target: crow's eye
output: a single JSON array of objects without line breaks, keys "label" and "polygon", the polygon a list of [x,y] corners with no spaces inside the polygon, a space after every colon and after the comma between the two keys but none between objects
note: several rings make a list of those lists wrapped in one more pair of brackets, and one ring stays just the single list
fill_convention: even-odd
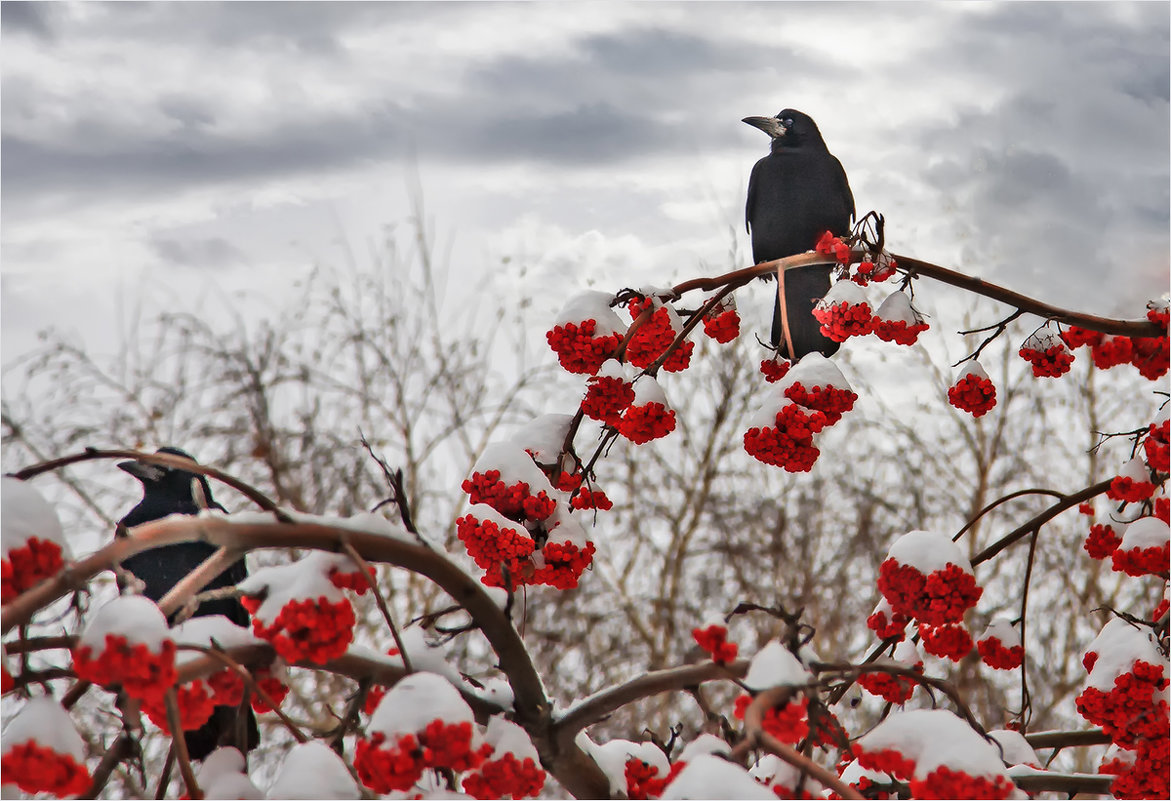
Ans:
[{"label": "crow's eye", "polygon": [[787,128],[792,127],[793,123],[793,118],[785,118],[781,120],[783,125]]}]

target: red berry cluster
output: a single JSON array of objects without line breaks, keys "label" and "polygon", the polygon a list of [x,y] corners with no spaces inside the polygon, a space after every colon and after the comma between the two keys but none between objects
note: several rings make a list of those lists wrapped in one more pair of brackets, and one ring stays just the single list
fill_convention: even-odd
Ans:
[{"label": "red berry cluster", "polygon": [[1157,575],[1166,573],[1171,555],[1171,547],[1167,542],[1160,546],[1136,547],[1127,549],[1117,548],[1112,552],[1112,569],[1117,572],[1124,572],[1128,575],[1135,577],[1146,575]]},{"label": "red berry cluster", "polygon": [[910,786],[912,798],[1006,799],[1015,791],[1015,783],[1003,776],[989,777],[973,776],[962,771],[951,770],[945,765],[941,765],[921,779],[911,779]]},{"label": "red berry cluster", "polygon": [[1107,497],[1113,500],[1135,503],[1148,499],[1154,494],[1156,486],[1153,482],[1126,475],[1114,476],[1107,492]]},{"label": "red berry cluster", "polygon": [[574,494],[570,501],[570,507],[573,509],[598,509],[604,511],[610,511],[613,507],[613,502],[600,490],[591,490],[583,488]]},{"label": "red berry cluster", "polygon": [[[1071,326],[1061,333],[1062,338],[1070,348],[1088,345],[1091,349],[1091,356],[1096,367],[1106,369],[1129,363],[1136,367],[1141,375],[1149,380],[1155,380],[1167,374],[1171,357],[1171,343],[1166,336],[1146,338],[1104,335],[1098,332]],[[1159,319],[1160,313],[1156,311],[1155,322]],[[1161,313],[1162,318],[1166,316],[1165,307]]]},{"label": "red berry cluster", "polygon": [[888,558],[881,564],[878,587],[895,612],[933,626],[961,622],[965,611],[975,605],[984,591],[976,583],[974,576],[955,564],[948,563],[944,569],[935,571],[925,576],[916,567],[900,564],[895,558]]},{"label": "red berry cluster", "polygon": [[667,409],[665,405],[655,400],[642,405],[631,405],[624,412],[616,427],[621,435],[635,444],[642,444],[665,436],[676,428],[676,419],[674,410]]},{"label": "red berry cluster", "polygon": [[1086,688],[1076,699],[1077,710],[1087,720],[1102,727],[1104,731],[1116,744],[1132,749],[1140,740],[1155,740],[1168,735],[1168,703],[1156,694],[1167,686],[1164,666],[1137,660],[1130,670],[1118,676],[1112,689],[1107,692],[1091,686]]},{"label": "red berry cluster", "polygon": [[205,680],[211,693],[212,699],[215,706],[228,706],[235,707],[239,705],[243,697],[244,691],[244,679],[232,669],[225,669],[213,674]]},{"label": "red berry cluster", "polygon": [[21,546],[10,549],[0,562],[0,603],[6,604],[41,581],[56,574],[64,565],[61,547],[58,543],[30,536]]},{"label": "red berry cluster", "polygon": [[626,797],[632,801],[659,798],[668,783],[668,777],[660,776],[657,767],[641,760],[636,756],[631,756],[625,764],[624,773],[626,784]]},{"label": "red berry cluster", "polygon": [[829,385],[822,386],[814,385],[808,389],[798,380],[784,390],[784,396],[805,408],[822,412],[825,416],[827,425],[831,425],[839,421],[844,413],[851,410],[859,396],[850,389],[842,389]]},{"label": "red berry cluster", "polygon": [[[910,679],[883,672],[870,672],[859,675],[857,681],[865,690],[873,695],[883,698],[892,704],[902,704],[909,700],[914,691],[915,685]],[[921,663],[913,667],[918,672],[923,673],[923,667]]]},{"label": "red berry cluster", "polygon": [[[273,622],[267,625],[254,616],[251,627],[257,636],[270,642],[281,657],[291,663],[306,660],[320,665],[343,655],[353,638],[353,630],[356,620],[350,601],[344,598],[334,604],[323,596],[316,599],[289,600],[282,608]],[[244,597],[240,603],[253,615],[260,609],[261,599]]]},{"label": "red berry cluster", "polygon": [[1111,794],[1117,799],[1159,799],[1167,797],[1167,788],[1171,780],[1169,769],[1169,749],[1171,738],[1163,737],[1156,740],[1143,740],[1138,743],[1132,759],[1115,758],[1104,762],[1099,769],[1099,773],[1117,775],[1111,785]]},{"label": "red berry cluster", "polygon": [[570,542],[560,542],[549,541],[542,549],[545,565],[535,570],[531,579],[531,584],[542,584],[565,590],[576,588],[580,577],[590,565],[596,549],[592,542],[588,542],[581,548]]},{"label": "red berry cluster", "polygon": [[519,760],[509,751],[499,757],[485,760],[478,770],[465,776],[462,784],[464,792],[478,799],[522,798],[535,796],[543,789],[546,777],[546,772],[529,757]]},{"label": "red berry cluster", "polygon": [[[763,716],[762,729],[786,744],[796,744],[809,733],[807,713],[808,701],[804,696],[797,696],[781,706],[768,709]],[[747,709],[753,699],[749,694],[741,694],[734,702],[734,715],[736,719],[743,720]]]},{"label": "red berry cluster", "polygon": [[1031,338],[1019,351],[1019,355],[1032,365],[1032,372],[1035,377],[1059,377],[1068,372],[1074,360],[1074,356],[1060,340],[1051,340],[1049,344],[1041,343],[1033,343],[1035,338]]},{"label": "red berry cluster", "polygon": [[900,643],[905,637],[905,629],[911,618],[906,615],[891,611],[884,609],[878,609],[867,618],[867,626],[875,632],[877,636],[883,639],[895,638]]},{"label": "red berry cluster", "polygon": [[525,572],[531,570],[530,558],[537,546],[523,526],[518,524],[515,528],[502,527],[491,520],[481,521],[471,514],[456,520],[457,534],[478,567],[486,571],[485,575],[481,580],[486,586],[499,587],[512,591],[527,582]]},{"label": "red berry cluster", "polygon": [[734,660],[738,652],[738,644],[727,640],[727,626],[712,624],[706,627],[692,629],[692,634],[700,648],[711,655],[714,662],[724,664]]},{"label": "red berry cluster", "polygon": [[995,387],[987,376],[970,373],[957,380],[948,391],[948,400],[951,405],[978,418],[982,416],[995,407],[997,401]]},{"label": "red berry cluster", "polygon": [[744,435],[744,447],[749,454],[763,463],[781,467],[790,472],[805,472],[811,469],[820,452],[813,444],[812,437],[829,424],[825,414],[819,411],[808,411],[794,403],[788,403],[775,415],[775,426],[749,428]]},{"label": "red berry cluster", "polygon": [[546,333],[547,342],[557,356],[562,368],[571,373],[580,374],[594,374],[606,360],[612,357],[622,341],[622,335],[618,333],[602,336],[594,336],[597,322],[591,318],[578,324],[570,323],[555,327]]},{"label": "red berry cluster", "polygon": [[892,320],[876,319],[874,323],[873,332],[880,340],[908,346],[915,344],[920,333],[929,329],[929,325],[925,321],[909,324],[904,320]]},{"label": "red berry cluster", "polygon": [[368,580],[363,576],[363,572],[359,569],[351,572],[343,572],[335,566],[330,568],[329,575],[330,582],[340,589],[350,589],[362,597],[369,590],[370,584]]},{"label": "red berry cluster", "polygon": [[740,319],[736,309],[728,309],[718,313],[716,309],[702,319],[704,332],[707,336],[722,344],[730,342],[740,335]]},{"label": "red berry cluster", "polygon": [[[625,356],[629,363],[640,368],[647,368],[659,358],[672,342],[678,333],[672,323],[671,313],[668,306],[660,305],[651,315],[649,319],[633,334],[627,344]],[[678,372],[688,368],[695,343],[687,340],[664,360],[662,367],[666,372]],[[637,318],[642,311],[654,302],[647,298],[635,298],[629,302],[628,307],[632,320]]]},{"label": "red berry cluster", "polygon": [[790,361],[779,358],[762,360],[760,364],[760,373],[765,376],[767,383],[774,383],[782,379],[788,372],[792,365]]},{"label": "red berry cluster", "polygon": [[[200,680],[195,680],[179,686],[176,693],[181,728],[185,731],[197,730],[210,719],[215,707],[212,696],[206,683]],[[159,697],[142,701],[142,710],[152,722],[165,734],[171,733],[167,720],[167,713],[164,699]]]},{"label": "red berry cluster", "polygon": [[865,286],[872,282],[879,283],[886,281],[896,273],[897,263],[894,259],[890,259],[880,265],[870,260],[865,260],[858,263],[854,271],[850,276],[850,280],[861,286]]},{"label": "red berry cluster", "polygon": [[521,480],[509,486],[500,480],[501,474],[499,470],[487,470],[482,473],[476,472],[460,486],[470,497],[471,503],[484,503],[490,505],[503,515],[514,520],[525,520],[534,521],[543,520],[553,513],[556,504],[542,489],[535,496],[531,494],[529,485]]},{"label": "red berry cluster", "polygon": [[1006,647],[998,637],[991,636],[978,641],[977,646],[980,655],[983,662],[994,669],[1011,670],[1020,667],[1023,662],[1024,650],[1022,645],[1018,644]]},{"label": "red berry cluster", "polygon": [[80,795],[89,788],[91,781],[90,774],[83,763],[79,764],[71,755],[58,752],[33,740],[29,740],[11,747],[2,756],[2,766],[5,784],[14,784],[27,794],[46,793],[61,798]]},{"label": "red berry cluster", "polygon": [[635,393],[632,385],[620,377],[597,375],[589,378],[585,397],[581,405],[583,413],[590,418],[616,427],[624,411],[635,400]]},{"label": "red berry cluster", "polygon": [[[253,679],[257,686],[261,689],[279,706],[287,695],[289,691],[289,687],[271,673],[268,668],[258,668],[253,671]],[[263,714],[274,710],[260,697],[259,693],[254,693],[251,698],[251,706],[256,713]]]},{"label": "red berry cluster", "polygon": [[815,246],[816,252],[828,255],[834,255],[838,263],[845,264],[849,262],[850,250],[848,246],[839,238],[833,235],[831,231],[826,231],[821,236]]},{"label": "red berry cluster", "polygon": [[176,681],[175,659],[176,645],[169,639],[163,641],[157,654],[144,643],[130,644],[124,635],[106,634],[104,650],[95,657],[91,646],[82,644],[75,646],[72,653],[74,671],[78,677],[106,687],[121,686],[128,696],[146,701],[159,700]]},{"label": "red berry cluster", "polygon": [[865,302],[853,304],[843,301],[839,303],[819,304],[813,310],[813,315],[821,325],[820,333],[835,342],[843,342],[854,336],[861,336],[871,333],[874,329],[874,319],[870,305]]},{"label": "red berry cluster", "polygon": [[1165,328],[1169,328],[1169,320],[1171,309],[1165,300],[1163,301],[1152,301],[1147,304],[1148,309],[1147,314],[1147,318],[1152,322]]},{"label": "red berry cluster", "polygon": [[355,750],[354,765],[363,783],[376,792],[384,794],[394,791],[407,791],[420,779],[425,768],[445,769],[460,772],[478,768],[490,750],[489,745],[477,750],[471,749],[473,730],[472,724],[466,721],[450,724],[435,718],[423,731],[400,735],[394,744],[390,744],[383,732],[376,732],[369,738],[359,738]]},{"label": "red berry cluster", "polygon": [[1171,448],[1169,444],[1171,440],[1171,431],[1169,427],[1171,421],[1165,419],[1159,424],[1151,423],[1148,429],[1147,436],[1142,440],[1147,463],[1151,469],[1164,473],[1171,471]]},{"label": "red berry cluster", "polygon": [[1120,534],[1109,524],[1092,524],[1083,546],[1084,550],[1094,559],[1103,559],[1109,557],[1122,541]]},{"label": "red berry cluster", "polygon": [[854,743],[853,749],[859,765],[868,769],[888,774],[894,778],[906,781],[910,779],[914,773],[915,763],[895,748],[891,748],[867,750]]},{"label": "red berry cluster", "polygon": [[924,650],[935,656],[958,662],[970,653],[973,647],[972,637],[962,625],[955,623],[947,623],[936,625],[920,623],[918,629]]}]

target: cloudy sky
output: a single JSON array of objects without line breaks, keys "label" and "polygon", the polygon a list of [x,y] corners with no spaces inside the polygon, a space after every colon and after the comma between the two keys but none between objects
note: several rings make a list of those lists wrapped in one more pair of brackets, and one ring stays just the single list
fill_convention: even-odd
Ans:
[{"label": "cloudy sky", "polygon": [[1169,6],[1165,3],[914,4],[682,3],[465,4],[461,3],[2,3],[2,344],[5,363],[34,347],[36,331],[52,325],[96,344],[109,340],[136,296],[173,306],[228,297],[246,305],[272,296],[314,266],[369,252],[385,229],[407,219],[415,177],[454,277],[448,298],[460,303],[459,288],[515,280],[523,264],[534,295],[551,301],[588,281],[611,289],[643,281],[660,285],[749,263],[742,217],[746,176],[768,141],[739,119],[794,106],[812,115],[849,174],[859,209],[886,213],[890,246],[1085,311],[1138,317],[1144,299],[1167,291],[1169,235]]}]

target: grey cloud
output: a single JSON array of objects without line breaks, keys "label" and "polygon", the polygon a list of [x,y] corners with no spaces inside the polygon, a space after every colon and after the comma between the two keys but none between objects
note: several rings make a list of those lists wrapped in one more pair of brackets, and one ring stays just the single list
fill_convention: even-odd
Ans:
[{"label": "grey cloud", "polygon": [[5,0],[0,6],[0,25],[5,35],[24,33],[43,40],[52,40],[54,33],[51,18],[56,4],[47,2],[35,2],[28,0]]},{"label": "grey cloud", "polygon": [[163,261],[180,266],[219,269],[232,267],[246,261],[245,254],[228,240],[218,237],[211,237],[187,240],[170,238],[157,237],[150,242],[150,247]]}]

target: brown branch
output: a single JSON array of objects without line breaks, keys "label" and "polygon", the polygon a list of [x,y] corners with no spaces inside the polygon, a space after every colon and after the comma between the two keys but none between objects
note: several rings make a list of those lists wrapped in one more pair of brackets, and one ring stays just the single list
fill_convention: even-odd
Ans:
[{"label": "brown branch", "polygon": [[5,652],[9,654],[15,654],[33,652],[52,649],[71,649],[78,638],[72,636],[65,635],[61,636],[31,637],[3,643]]},{"label": "brown branch", "polygon": [[126,732],[122,732],[111,746],[105,751],[99,764],[92,774],[90,786],[82,797],[87,798],[96,798],[108,781],[114,770],[129,753],[132,742],[131,736]]},{"label": "brown branch", "polygon": [[1082,731],[1047,731],[1031,733],[1024,735],[1027,742],[1035,749],[1044,748],[1056,748],[1089,746],[1109,744],[1113,741],[1099,728]]},{"label": "brown branch", "polygon": [[243,557],[243,552],[237,549],[222,547],[204,560],[198,567],[187,574],[168,590],[158,603],[159,608],[168,618],[187,603],[196,593]]},{"label": "brown branch", "polygon": [[1107,491],[1111,483],[1111,478],[1082,489],[1076,494],[1061,496],[1062,500],[1032,518],[979,553],[970,561],[975,566],[987,561],[1043,525],[1062,512]]},{"label": "brown branch", "polygon": [[738,660],[726,665],[721,665],[712,661],[691,665],[649,672],[625,683],[602,690],[571,706],[553,725],[554,736],[560,741],[572,741],[579,731],[604,719],[625,705],[660,693],[681,690],[710,681],[741,679],[747,673],[748,660]]},{"label": "brown branch", "polygon": [[406,648],[386,601],[383,597],[374,577],[373,569],[348,540],[344,538],[342,547],[358,567],[373,595],[377,605],[385,620],[391,632],[405,669],[408,674],[414,671]]},{"label": "brown branch", "polygon": [[1100,795],[1109,795],[1115,777],[1111,775],[1091,774],[1067,774],[1044,772],[1015,776],[1011,779],[1020,789],[1030,793],[1043,792],[1055,792],[1079,797],[1083,794]]},{"label": "brown branch", "polygon": [[1032,488],[1016,491],[1008,494],[991,502],[973,516],[952,538],[953,542],[958,541],[963,535],[968,530],[985,515],[1002,504],[1019,497],[1034,494],[1048,495],[1060,499],[1066,497],[1055,490]]},{"label": "brown branch", "polygon": [[108,450],[88,448],[81,452],[32,465],[9,475],[21,480],[27,480],[39,474],[80,462],[99,459],[128,459],[180,469],[212,478],[240,492],[263,509],[274,513],[284,522],[291,522],[275,503],[259,490],[231,475],[217,469],[171,454],[150,454],[132,450]]},{"label": "brown branch", "polygon": [[759,736],[758,745],[811,777],[844,799],[859,801],[865,798],[855,788],[844,782],[834,773],[803,755],[766,732],[762,731]]},{"label": "brown branch", "polygon": [[202,799],[203,795],[196,781],[181,724],[181,718],[177,702],[176,688],[172,687],[166,691],[165,699],[167,723],[172,735],[172,741],[183,780],[187,790],[187,796],[192,799]]}]

